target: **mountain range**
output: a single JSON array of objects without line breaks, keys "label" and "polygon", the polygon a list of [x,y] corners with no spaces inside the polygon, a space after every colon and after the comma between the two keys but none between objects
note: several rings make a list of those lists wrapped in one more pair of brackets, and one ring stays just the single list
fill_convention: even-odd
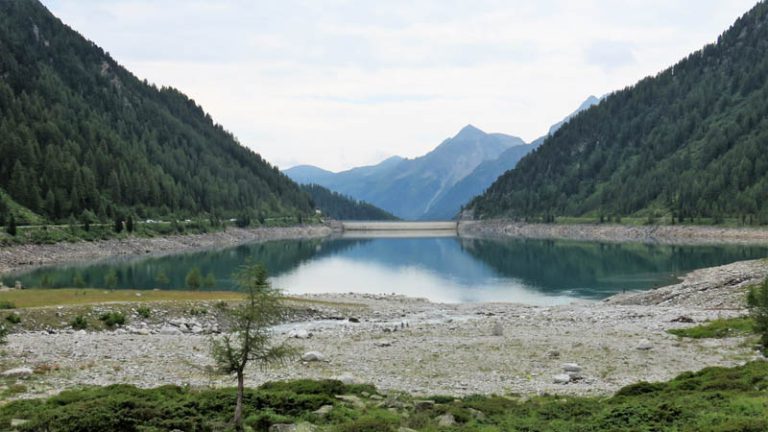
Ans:
[{"label": "mountain range", "polygon": [[[462,206],[475,196],[483,192],[497,177],[515,166],[519,160],[539,146],[545,137],[527,143],[518,137],[496,133],[487,133],[469,124],[455,136],[445,140],[433,150],[423,156],[411,159],[395,156],[387,159],[376,165],[360,167],[336,173],[309,165],[301,165],[283,171],[293,180],[302,184],[317,184],[351,197],[368,202],[403,219],[414,220],[431,220],[450,219],[456,216]],[[600,99],[590,95],[575,112],[550,128],[551,134],[576,114],[598,103]]]},{"label": "mountain range", "polygon": [[760,2],[713,42],[669,68],[632,86],[607,96],[600,104],[569,121],[512,170],[504,174],[481,196],[472,201],[468,208],[475,217],[506,217],[550,220],[558,216],[603,216],[671,217],[673,221],[710,220],[718,223],[728,216],[749,223],[768,223],[768,83],[768,3]]}]

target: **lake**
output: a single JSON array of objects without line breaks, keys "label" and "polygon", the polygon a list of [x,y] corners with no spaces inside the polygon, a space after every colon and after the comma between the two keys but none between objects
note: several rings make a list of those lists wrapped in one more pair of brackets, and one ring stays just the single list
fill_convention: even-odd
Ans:
[{"label": "lake", "polygon": [[649,289],[675,282],[678,277],[694,269],[768,256],[768,247],[729,245],[707,246],[680,246],[631,243],[604,243],[558,240],[509,239],[495,240],[466,239],[453,236],[406,236],[364,237],[277,241],[244,245],[226,249],[138,259],[113,259],[86,265],[73,265],[41,268],[28,273],[3,277],[6,286],[19,279],[25,287],[80,287],[152,289],[186,289],[185,279],[191,268],[198,267],[203,277],[211,275],[201,289],[216,290],[236,289],[230,275],[246,262],[261,262],[269,268],[273,284],[291,294],[352,292],[378,294],[393,293],[451,303],[504,301],[538,305],[564,304],[577,300],[598,300],[618,292]]}]

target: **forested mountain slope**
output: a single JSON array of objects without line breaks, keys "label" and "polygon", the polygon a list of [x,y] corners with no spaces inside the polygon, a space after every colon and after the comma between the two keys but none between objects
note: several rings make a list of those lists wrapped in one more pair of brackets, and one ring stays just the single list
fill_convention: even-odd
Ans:
[{"label": "forested mountain slope", "polygon": [[578,115],[560,129],[535,151],[520,161],[516,168],[498,179],[485,193],[468,205],[476,217],[536,217],[596,215],[671,215],[679,219],[698,217],[741,217],[745,220],[768,222],[768,65],[768,4],[762,2],[740,19],[714,43],[694,53],[672,67],[631,87],[610,95],[597,106]]},{"label": "forested mountain slope", "polygon": [[338,193],[316,184],[307,184],[300,187],[309,194],[313,201],[317,209],[321,210],[323,214],[338,220],[396,220],[397,218],[393,215],[364,201],[359,201],[355,199]]},{"label": "forested mountain slope", "polygon": [[224,215],[246,210],[272,215],[307,213],[312,211],[310,199],[298,186],[252,151],[242,146],[192,100],[172,88],[159,89],[139,80],[101,49],[65,25],[36,0],[0,1],[0,165],[0,185],[16,202],[52,220],[60,220],[89,211],[105,217],[124,212],[134,212],[139,215],[219,213]]}]

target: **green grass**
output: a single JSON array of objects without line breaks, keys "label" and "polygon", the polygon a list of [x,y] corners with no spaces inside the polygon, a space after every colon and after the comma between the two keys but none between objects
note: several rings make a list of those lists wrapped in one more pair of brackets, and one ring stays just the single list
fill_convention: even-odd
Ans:
[{"label": "green grass", "polygon": [[[190,301],[194,302],[209,301],[238,301],[244,298],[242,293],[234,291],[202,291],[180,290],[117,290],[68,288],[55,289],[38,289],[12,290],[0,292],[0,309],[43,307],[75,305],[88,305],[106,303],[134,303]],[[323,300],[286,297],[289,306],[316,305],[352,309],[361,309],[364,305],[353,303],[340,303]],[[141,316],[147,312],[140,312]]]},{"label": "green grass", "polygon": [[677,329],[669,329],[668,333],[678,336],[696,339],[711,338],[722,338],[749,335],[755,333],[754,320],[749,317],[736,317],[738,318],[719,319],[713,320],[706,323],[692,327]]},{"label": "green grass", "polygon": [[32,211],[14,201],[4,190],[0,189],[0,201],[4,201],[9,210],[9,214],[13,214],[19,224],[40,224],[44,222],[44,218],[38,215]]},{"label": "green grass", "polygon": [[243,295],[237,292],[229,291],[187,291],[165,290],[111,290],[89,289],[63,289],[39,289],[13,290],[0,292],[0,304],[9,303],[19,308],[40,307],[67,305],[80,305],[106,303],[136,303],[166,301],[211,301],[220,300],[235,301],[243,299]]},{"label": "green grass", "polygon": [[[708,368],[696,373],[685,373],[666,383],[639,383],[623,388],[615,396],[606,398],[541,396],[525,400],[501,396],[471,396],[459,399],[434,397],[435,406],[415,409],[412,397],[406,394],[391,394],[383,396],[385,403],[368,396],[377,394],[376,388],[366,385],[347,386],[337,381],[315,381],[305,380],[282,383],[270,383],[256,389],[246,389],[244,415],[249,430],[267,430],[271,424],[309,422],[318,426],[320,431],[394,432],[403,427],[421,431],[443,430],[489,432],[514,431],[544,432],[643,431],[714,432],[737,431],[768,431],[768,363],[759,361],[733,368]],[[30,419],[19,431],[86,431],[109,430],[154,432],[174,430],[197,431],[226,430],[234,407],[235,389],[196,389],[174,386],[144,389],[126,385],[112,385],[64,392],[46,400],[18,400],[0,407],[0,429],[8,428],[11,419]],[[438,428],[437,417],[451,413],[457,422],[452,428]],[[357,407],[340,400],[335,395],[357,395],[365,407]],[[329,415],[321,416],[312,413],[325,404],[334,406]]]}]

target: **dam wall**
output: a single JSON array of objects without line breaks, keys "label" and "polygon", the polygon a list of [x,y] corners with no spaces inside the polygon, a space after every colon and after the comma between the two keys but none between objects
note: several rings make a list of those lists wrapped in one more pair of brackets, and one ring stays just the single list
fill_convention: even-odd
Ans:
[{"label": "dam wall", "polygon": [[392,222],[388,221],[342,221],[343,230],[346,231],[453,231],[457,231],[457,221],[396,221]]}]

